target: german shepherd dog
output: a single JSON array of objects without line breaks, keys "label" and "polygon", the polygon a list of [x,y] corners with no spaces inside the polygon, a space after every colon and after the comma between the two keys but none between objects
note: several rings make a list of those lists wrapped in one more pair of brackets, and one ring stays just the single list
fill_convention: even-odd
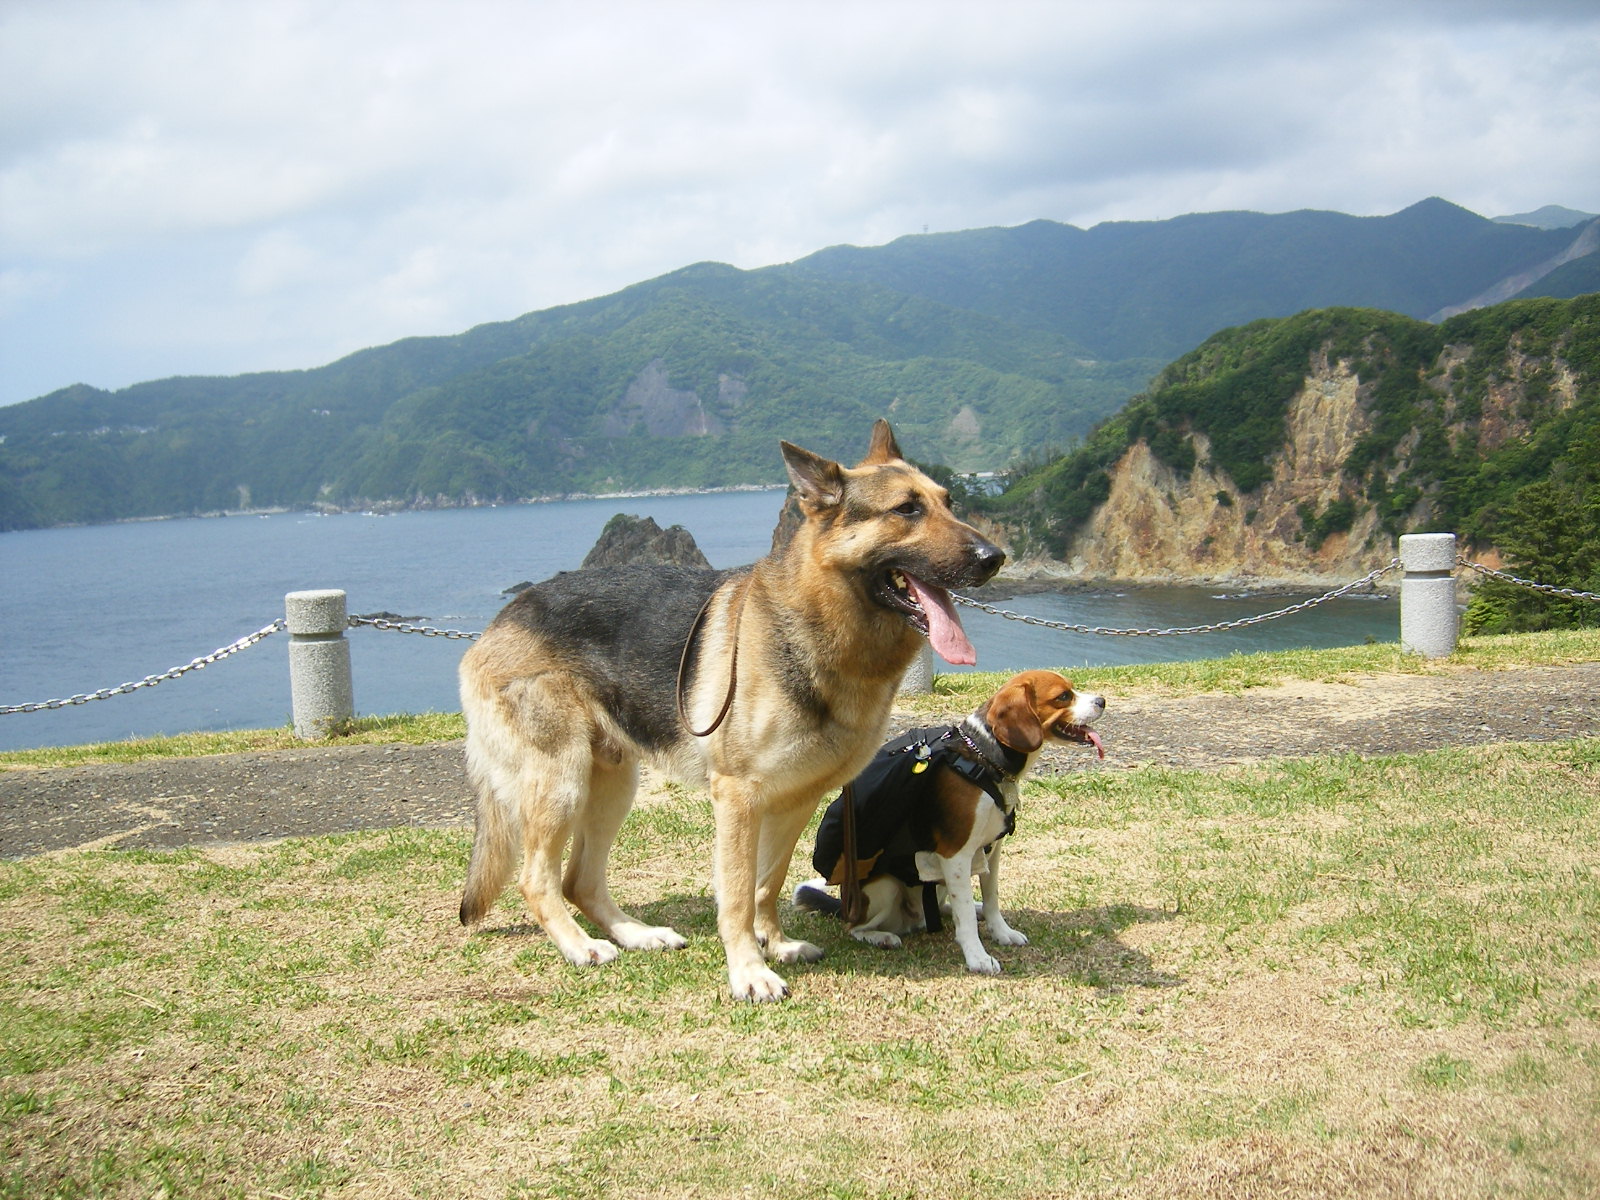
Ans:
[{"label": "german shepherd dog", "polygon": [[[880,745],[898,683],[925,637],[951,663],[976,661],[946,589],[981,585],[999,569],[1005,554],[952,514],[946,490],[904,459],[887,422],[878,420],[864,461],[850,469],[783,441],[780,447],[803,519],[786,542],[752,566],[725,572],[649,565],[564,573],[524,591],[501,612],[462,659],[460,674],[468,773],[477,795],[476,832],[459,917],[467,925],[481,920],[515,873],[531,915],[575,966],[609,962],[623,949],[674,949],[687,944],[675,930],[647,925],[618,908],[607,887],[607,856],[635,794],[641,758],[681,779],[710,787],[715,816],[714,885],[732,996],[753,1002],[782,999],[788,986],[765,962],[815,961],[821,949],[783,935],[777,908],[795,843],[824,793],[854,778]],[[577,925],[569,900],[606,936],[594,938]]]}]

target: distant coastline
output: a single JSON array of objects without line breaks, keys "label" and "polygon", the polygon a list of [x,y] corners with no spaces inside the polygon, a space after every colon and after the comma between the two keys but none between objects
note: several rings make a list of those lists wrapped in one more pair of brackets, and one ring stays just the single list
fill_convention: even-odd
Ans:
[{"label": "distant coastline", "polygon": [[334,513],[363,512],[380,513],[499,507],[578,501],[751,493],[786,490],[787,483],[731,485],[705,488],[687,487],[664,487],[596,493],[574,492],[528,497],[510,500],[480,501],[473,500],[453,501],[445,498],[429,501],[383,501],[371,504],[345,507],[321,504],[311,505],[311,511]]},{"label": "distant coastline", "polygon": [[[1119,577],[1093,577],[1069,573],[1068,564],[1055,560],[1033,558],[1008,564],[994,581],[965,594],[986,604],[1021,596],[1048,594],[1126,593],[1174,587],[1218,588],[1235,597],[1268,597],[1300,595],[1350,582],[1342,576],[1244,579],[1199,575],[1183,578],[1142,579]],[[644,499],[685,496],[748,494],[785,491],[786,483],[732,485],[706,488],[666,487],[595,493],[580,492],[491,501],[464,500],[386,501],[373,504],[344,506],[324,503],[120,518],[92,525],[118,525],[196,519],[270,517],[298,514],[311,516],[362,515],[378,517],[404,513],[517,507],[582,501]],[[1399,579],[1382,580],[1352,595],[1378,599],[1392,598],[1398,591]],[[79,524],[48,527],[56,529],[91,527]]]},{"label": "distant coastline", "polygon": [[[1178,579],[1102,578],[1069,573],[1068,564],[1052,558],[1030,558],[1006,565],[995,579],[964,594],[983,603],[1001,602],[1020,595],[1047,595],[1124,594],[1175,587],[1213,587],[1233,597],[1283,597],[1346,584],[1350,579],[1332,576],[1279,579],[1200,576]],[[178,520],[211,520],[223,517],[284,517],[293,513],[322,518],[361,515],[390,518],[403,512],[448,512],[461,509],[500,509],[567,502],[665,498],[669,496],[716,496],[786,490],[788,483],[736,483],[716,488],[637,488],[625,491],[587,491],[495,501],[382,501],[377,504],[319,504],[189,512],[148,517],[123,517],[92,525],[131,525]],[[1351,595],[1386,601],[1398,594],[1399,580],[1386,578]],[[53,525],[54,531],[87,528],[91,525]]]},{"label": "distant coastline", "polygon": [[[259,507],[123,517],[100,522],[76,522],[39,527],[43,530],[184,520],[279,516],[298,513],[314,516],[341,515],[392,515],[398,513],[521,506],[576,501],[754,493],[785,490],[788,485],[783,483],[767,483],[698,488],[692,487],[666,487],[597,493],[578,492],[537,496],[506,500],[469,500],[383,501],[366,504],[339,505],[321,502],[306,505]],[[0,530],[0,532],[33,532],[37,530]]]}]

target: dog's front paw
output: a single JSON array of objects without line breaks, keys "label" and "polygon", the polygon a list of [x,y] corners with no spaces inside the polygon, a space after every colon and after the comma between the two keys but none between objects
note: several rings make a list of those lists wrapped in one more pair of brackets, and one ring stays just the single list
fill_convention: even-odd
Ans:
[{"label": "dog's front paw", "polygon": [[1001,964],[993,956],[981,952],[976,954],[970,954],[966,956],[966,964],[969,972],[991,975],[999,975],[1002,971]]},{"label": "dog's front paw", "polygon": [[782,978],[764,966],[730,967],[729,974],[730,994],[737,1000],[755,1002],[768,1002],[782,1000],[788,995],[788,987]]},{"label": "dog's front paw", "polygon": [[638,925],[625,928],[615,928],[610,932],[625,950],[677,950],[686,948],[687,940],[669,927],[657,927]]},{"label": "dog's front paw", "polygon": [[1026,936],[1006,925],[990,925],[989,930],[990,940],[997,945],[1014,946],[1021,946],[1029,944]]},{"label": "dog's front paw", "polygon": [[620,956],[621,949],[611,941],[589,938],[585,938],[569,946],[562,946],[563,956],[574,966],[584,967],[601,965],[611,962]]}]

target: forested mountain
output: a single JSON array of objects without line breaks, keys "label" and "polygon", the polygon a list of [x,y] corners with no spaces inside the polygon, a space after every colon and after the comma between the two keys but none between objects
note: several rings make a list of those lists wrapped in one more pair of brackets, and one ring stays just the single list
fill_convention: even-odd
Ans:
[{"label": "forested mountain", "polygon": [[1584,224],[1594,219],[1597,214],[1583,212],[1566,208],[1558,205],[1546,205],[1535,211],[1521,214],[1505,215],[1494,218],[1496,222],[1529,225],[1545,229],[1560,228],[1569,228]]},{"label": "forested mountain", "polygon": [[1021,472],[1004,494],[990,502],[988,516],[1010,530],[1012,550],[1070,562],[1086,576],[1155,579],[1354,578],[1392,558],[1399,533],[1454,531],[1475,554],[1546,555],[1565,586],[1600,586],[1600,293],[1575,298],[1518,300],[1453,317],[1437,325],[1371,309],[1328,309],[1251,323],[1219,333],[1163,370],[1148,391],[1099,428],[1078,450]]},{"label": "forested mountain", "polygon": [[656,487],[707,487],[782,480],[779,437],[841,456],[859,454],[872,420],[886,412],[918,453],[965,467],[999,466],[1039,444],[1061,444],[1118,408],[1159,366],[1153,360],[1099,364],[1070,339],[863,284],[835,284],[704,263],[596,300],[477,328],[454,338],[412,339],[349,357],[319,370],[159,381],[111,394],[80,386],[0,411],[0,529],[268,506],[477,503],[530,497]]},{"label": "forested mountain", "polygon": [[1588,293],[1600,291],[1600,254],[1591,254],[1562,265],[1528,286],[1518,294],[1522,297],[1544,297],[1571,298]]},{"label": "forested mountain", "polygon": [[1549,229],[1493,222],[1434,199],[1381,219],[1325,213],[1221,213],[1081,229],[1050,223],[907,238],[876,249],[834,248],[785,266],[753,271],[702,263],[604,297],[442,337],[404,339],[312,370],[153,381],[110,393],[81,385],[0,410],[0,529],[255,507],[455,504],[650,487],[703,487],[781,480],[778,437],[849,458],[874,417],[888,414],[913,455],[962,470],[994,469],[1071,444],[1142,389],[1161,364],[1226,326],[1330,304],[1372,305],[1421,318],[1506,285],[1584,290],[1597,256],[1558,263],[1597,228]]},{"label": "forested mountain", "polygon": [[1359,305],[1428,320],[1507,279],[1556,259],[1584,235],[1580,228],[1545,229],[1490,221],[1441,199],[1429,199],[1387,217],[1357,217],[1313,210],[1274,215],[1239,212],[1195,214],[1157,222],[1110,222],[1084,230],[1043,220],[1012,228],[904,238],[881,248],[834,247],[792,264],[791,270],[817,277],[871,282],[1031,327],[1065,330],[1103,359],[1139,355],[1170,361],[1222,328],[1315,308]]}]

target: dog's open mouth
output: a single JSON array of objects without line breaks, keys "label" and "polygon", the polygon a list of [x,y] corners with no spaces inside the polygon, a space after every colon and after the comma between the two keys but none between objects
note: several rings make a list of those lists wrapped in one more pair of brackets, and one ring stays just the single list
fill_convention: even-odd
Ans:
[{"label": "dog's open mouth", "polygon": [[1095,748],[1100,759],[1106,758],[1101,736],[1088,726],[1058,721],[1052,728],[1053,735],[1061,740],[1072,741],[1087,745],[1091,745]]},{"label": "dog's open mouth", "polygon": [[878,597],[885,606],[902,613],[911,624],[928,638],[935,651],[953,665],[972,665],[976,663],[976,653],[962,626],[948,591],[892,568],[883,575],[878,588]]}]

